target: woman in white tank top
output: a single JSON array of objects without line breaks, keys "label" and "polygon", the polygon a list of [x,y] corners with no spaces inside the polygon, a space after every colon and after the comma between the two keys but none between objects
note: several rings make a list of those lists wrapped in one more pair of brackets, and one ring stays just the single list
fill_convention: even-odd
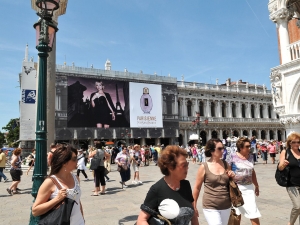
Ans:
[{"label": "woman in white tank top", "polygon": [[72,171],[76,169],[77,165],[77,151],[74,147],[67,146],[58,146],[56,150],[53,154],[51,165],[51,171],[50,176],[57,180],[57,182],[61,185],[62,189],[59,190],[55,184],[53,183],[51,179],[45,179],[45,180],[39,189],[35,202],[32,207],[32,212],[33,216],[39,216],[44,214],[53,208],[57,204],[67,197],[76,201],[73,207],[70,219],[70,225],[83,225],[85,224],[81,202],[80,200],[81,192],[78,180],[76,176],[72,174]]}]

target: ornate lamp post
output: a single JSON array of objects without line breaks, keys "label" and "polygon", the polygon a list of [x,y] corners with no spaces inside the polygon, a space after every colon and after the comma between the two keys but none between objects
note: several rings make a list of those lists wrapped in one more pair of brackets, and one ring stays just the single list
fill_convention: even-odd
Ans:
[{"label": "ornate lamp post", "polygon": [[[52,46],[55,35],[58,29],[55,25],[52,20],[53,12],[59,8],[59,0],[36,0],[36,6],[41,10],[37,14],[40,18],[38,22],[33,26],[36,30],[36,37],[37,45],[36,47],[39,52],[39,63],[38,82],[37,105],[36,128],[36,156],[34,173],[33,178],[32,195],[35,201],[37,194],[39,188],[47,175],[47,136],[47,120],[46,116],[47,106],[47,102],[46,98],[47,94],[47,81],[46,77],[47,73],[47,62],[48,52],[52,51]],[[34,217],[31,213],[30,218],[30,225],[38,224],[39,220],[39,217]]]},{"label": "ornate lamp post", "polygon": [[195,111],[197,112],[195,112],[196,115],[195,120],[192,121],[193,128],[197,130],[198,132],[198,142],[201,146],[202,144],[202,138],[200,136],[201,120],[200,117],[200,112]]}]

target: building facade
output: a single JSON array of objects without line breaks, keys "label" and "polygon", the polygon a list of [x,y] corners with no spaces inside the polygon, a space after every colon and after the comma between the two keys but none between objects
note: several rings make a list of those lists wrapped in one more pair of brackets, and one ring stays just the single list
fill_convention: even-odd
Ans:
[{"label": "building facade", "polygon": [[268,6],[270,14],[270,18],[276,25],[277,30],[278,42],[280,65],[277,66],[271,69],[270,80],[271,82],[273,99],[274,109],[279,115],[280,121],[285,127],[287,134],[294,131],[300,132],[300,76],[300,33],[299,29],[300,25],[299,19],[300,15],[300,2],[297,0],[270,0]]},{"label": "building facade", "polygon": [[[272,96],[271,91],[264,86],[250,84],[241,80],[233,82],[229,78],[225,84],[218,84],[218,81],[213,85],[190,82],[185,82],[183,78],[182,81],[177,82],[178,92],[178,106],[180,130],[180,141],[184,146],[189,143],[191,135],[196,134],[202,139],[203,145],[209,138],[221,138],[245,136],[255,136],[260,139],[268,139],[285,140],[285,130],[283,125],[279,123],[278,115],[275,113],[272,102]],[[196,118],[199,123],[194,123]],[[195,117],[197,113],[199,117]]]}]

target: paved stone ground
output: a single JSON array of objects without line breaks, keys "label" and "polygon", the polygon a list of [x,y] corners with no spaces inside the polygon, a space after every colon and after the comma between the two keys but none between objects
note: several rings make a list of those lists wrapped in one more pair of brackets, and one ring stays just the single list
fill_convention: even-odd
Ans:
[{"label": "paved stone ground", "polygon": [[[93,186],[93,181],[81,181],[82,197],[82,201],[86,223],[86,225],[92,225],[96,224],[107,225],[130,225],[134,224],[140,211],[139,206],[143,201],[150,186],[162,177],[158,167],[152,165],[140,168],[141,180],[145,183],[142,185],[131,185],[126,189],[122,189],[119,183],[120,177],[115,165],[112,165],[112,171],[109,175],[111,181],[107,183],[107,194],[95,197],[91,197]],[[255,167],[260,187],[260,195],[257,199],[257,203],[262,216],[260,220],[262,225],[283,225],[287,224],[292,205],[285,189],[277,185],[274,177],[276,164],[271,164],[263,165],[261,158]],[[0,182],[0,200],[1,204],[0,217],[0,224],[15,225],[23,225],[28,224],[30,212],[30,208],[32,204],[33,199],[30,193],[32,185],[31,179],[32,171],[28,176],[23,175],[19,187],[22,191],[21,195],[9,196],[5,189],[10,186],[10,182],[4,183]],[[189,171],[187,179],[190,180],[192,187],[193,187],[197,170],[199,166],[190,162]],[[201,224],[207,224],[202,213],[201,201],[198,201],[198,207],[200,214],[199,220]],[[242,225],[251,224],[247,218],[242,218]],[[92,179],[92,172],[87,172],[88,176]],[[6,175],[10,178],[9,172],[5,171]],[[81,178],[84,179],[81,173]],[[202,197],[202,190],[200,200]]]}]

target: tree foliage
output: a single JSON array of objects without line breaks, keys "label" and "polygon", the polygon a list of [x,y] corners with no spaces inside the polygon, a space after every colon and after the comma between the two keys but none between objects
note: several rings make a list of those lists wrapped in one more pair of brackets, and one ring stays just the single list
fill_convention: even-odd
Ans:
[{"label": "tree foliage", "polygon": [[19,125],[17,121],[19,121],[19,118],[14,118],[16,119],[11,119],[8,124],[4,127],[2,127],[2,129],[7,131],[6,137],[6,141],[10,148],[11,147],[17,147],[18,145],[19,144],[15,142],[19,140]]}]

